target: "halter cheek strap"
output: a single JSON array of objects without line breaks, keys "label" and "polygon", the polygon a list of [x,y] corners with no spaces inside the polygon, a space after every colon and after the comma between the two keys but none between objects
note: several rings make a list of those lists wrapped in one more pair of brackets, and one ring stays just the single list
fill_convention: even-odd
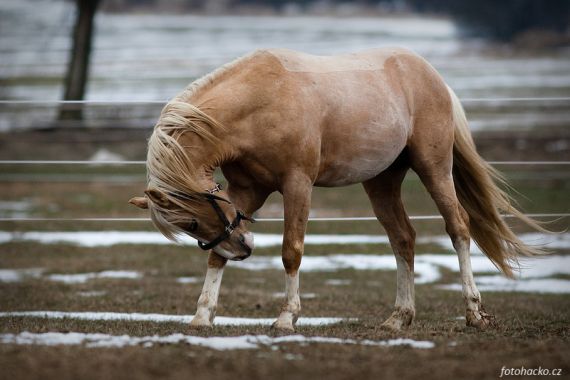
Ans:
[{"label": "halter cheek strap", "polygon": [[236,216],[234,220],[230,222],[219,205],[216,200],[221,198],[217,197],[212,197],[208,193],[205,197],[211,205],[224,225],[224,231],[214,239],[208,243],[204,243],[198,239],[198,244],[201,249],[205,250],[209,250],[213,248],[225,240],[229,238],[237,226],[240,224],[241,220],[247,220],[253,222],[255,221],[253,219],[246,216],[240,211],[236,209]]},{"label": "halter cheek strap", "polygon": [[223,201],[231,204],[231,202],[214,194],[222,189],[220,184],[216,184],[216,187],[206,191],[208,192],[202,194],[205,199],[209,202],[223,224],[224,226],[224,231],[219,235],[208,243],[203,243],[202,241],[198,240],[199,247],[204,250],[209,250],[213,248],[230,237],[236,227],[240,224],[241,220],[246,220],[255,223],[254,219],[246,216],[242,211],[236,209],[236,218],[231,222],[229,221],[217,201]]}]

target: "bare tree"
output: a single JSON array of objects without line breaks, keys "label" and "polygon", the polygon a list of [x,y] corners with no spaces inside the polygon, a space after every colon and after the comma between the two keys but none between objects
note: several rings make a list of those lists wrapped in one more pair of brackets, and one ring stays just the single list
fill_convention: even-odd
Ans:
[{"label": "bare tree", "polygon": [[[86,85],[88,78],[89,63],[94,29],[94,17],[100,0],[75,0],[77,8],[77,16],[73,31],[73,45],[71,50],[65,82],[64,100],[84,100]],[[66,107],[65,105],[60,108],[59,120],[73,120],[82,119],[82,107]]]}]

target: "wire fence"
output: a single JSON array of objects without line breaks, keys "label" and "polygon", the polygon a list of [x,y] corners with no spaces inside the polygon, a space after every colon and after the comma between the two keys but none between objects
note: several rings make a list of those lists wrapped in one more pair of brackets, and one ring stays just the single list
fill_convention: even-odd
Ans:
[{"label": "wire fence", "polygon": [[[0,160],[0,165],[100,165],[115,165],[119,166],[124,165],[145,165],[147,161],[115,161],[111,160],[107,161],[77,160]],[[486,161],[492,165],[522,165],[520,166],[529,165],[552,165],[556,166],[561,165],[570,165],[570,161]]]},{"label": "wire fence", "polygon": [[[166,104],[169,100],[123,100],[119,101],[111,100],[0,100],[0,105],[38,105],[45,106],[72,105],[81,106],[85,105],[96,106],[116,106],[124,104],[131,105],[149,105],[153,104],[162,105]],[[134,160],[115,160],[103,161],[81,160],[0,160],[0,165],[74,165],[101,166],[105,165],[114,166],[127,166],[131,165],[140,166],[145,165],[146,161]],[[17,217],[11,218],[1,217],[0,222],[148,222],[151,218],[131,218],[127,217],[117,218],[99,217],[89,218],[55,218],[33,217]],[[512,103],[539,102],[570,102],[570,97],[507,97],[503,98],[464,98],[460,100],[465,103]],[[570,166],[570,161],[488,161],[489,164],[496,166]],[[308,218],[312,222],[339,222],[362,221],[376,221],[377,217],[369,216],[362,217],[318,217]],[[525,215],[532,218],[570,218],[570,213],[535,213]],[[441,215],[413,215],[409,219],[419,221],[442,220]],[[284,218],[258,218],[259,222],[282,222]],[[505,218],[512,218],[514,215],[504,215]]]},{"label": "wire fence", "polygon": [[[54,218],[32,217],[24,217],[20,218],[0,218],[0,222],[150,222],[151,218],[133,218],[125,217],[109,218],[105,217],[83,218]],[[377,218],[373,216],[365,216],[363,217],[313,217],[309,218],[309,222],[341,222],[364,221],[377,221]],[[570,213],[530,213],[525,215],[531,218],[565,218],[570,217]],[[411,220],[420,221],[442,220],[444,218],[440,215],[414,215],[409,217]],[[277,218],[256,218],[256,221],[263,222],[281,222],[285,220],[282,216]],[[510,215],[503,215],[504,218],[516,218],[516,216]]]},{"label": "wire fence", "polygon": [[[0,105],[30,105],[34,104],[50,106],[51,105],[100,105],[104,106],[124,104],[138,104],[142,105],[155,104],[165,104],[170,100],[166,99],[167,100],[0,100]],[[467,103],[471,102],[488,103],[513,102],[565,102],[570,101],[570,97],[506,97],[502,98],[462,98],[461,101]]]}]

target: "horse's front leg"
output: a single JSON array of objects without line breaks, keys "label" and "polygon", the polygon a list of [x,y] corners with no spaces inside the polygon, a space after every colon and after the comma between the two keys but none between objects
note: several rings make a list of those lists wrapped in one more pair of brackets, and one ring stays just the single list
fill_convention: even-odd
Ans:
[{"label": "horse's front leg", "polygon": [[211,327],[215,316],[221,282],[225,265],[228,260],[224,258],[211,251],[210,250],[208,260],[208,267],[202,291],[197,304],[197,310],[195,315],[190,324],[192,327]]},{"label": "horse's front leg", "polygon": [[[223,273],[227,260],[210,250],[208,261],[208,266],[202,291],[197,304],[197,312],[189,325],[196,327],[211,327],[214,320]],[[238,186],[229,182],[228,194],[236,208],[246,213],[250,217],[254,212],[260,208],[269,195],[270,191],[260,185],[252,184],[248,186]]]},{"label": "horse's front leg", "polygon": [[286,299],[279,316],[274,324],[272,328],[293,331],[301,309],[299,293],[299,269],[304,247],[304,238],[309,214],[311,197],[312,185],[311,181],[307,178],[303,176],[294,176],[287,182],[283,188],[284,210],[285,221],[284,222],[284,232],[282,250],[282,258],[286,274]]}]

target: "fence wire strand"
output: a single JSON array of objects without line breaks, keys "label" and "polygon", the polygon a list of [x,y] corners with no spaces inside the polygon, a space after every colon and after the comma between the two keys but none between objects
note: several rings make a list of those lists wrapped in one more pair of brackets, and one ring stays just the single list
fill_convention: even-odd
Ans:
[{"label": "fence wire strand", "polygon": [[[142,165],[146,164],[146,161],[115,161],[111,160],[107,161],[73,160],[0,160],[0,165],[85,165],[92,166],[113,165],[117,166],[126,165]],[[538,165],[570,165],[570,161],[486,161],[492,165],[511,165],[515,166]]]},{"label": "fence wire strand", "polygon": [[[170,99],[164,100],[0,100],[0,105],[4,104],[9,105],[30,105],[34,104],[43,105],[97,105],[103,105],[110,106],[124,104],[138,104],[142,105],[153,104],[166,104]],[[489,103],[493,102],[497,103],[502,102],[563,102],[570,101],[570,97],[507,97],[503,98],[464,98],[460,100],[467,103],[472,102]]]},{"label": "fence wire strand", "polygon": [[[139,105],[155,104],[160,105],[166,104],[168,100],[72,100],[0,100],[0,105],[79,105],[114,106],[122,104]],[[146,161],[117,161],[57,160],[0,160],[0,165],[82,165],[97,166],[114,165],[118,166],[125,165],[145,165]],[[2,217],[0,222],[148,222],[151,218],[46,218],[36,217],[6,218]],[[570,97],[507,97],[505,98],[464,98],[460,100],[465,103],[472,103],[545,102],[570,102]],[[488,161],[490,165],[505,166],[509,165],[516,166],[547,165],[557,166],[562,165],[570,165],[570,161]],[[377,217],[319,217],[309,218],[309,221],[343,222],[348,221],[374,221]],[[569,217],[570,213],[537,213],[525,215],[534,218],[564,218]],[[442,220],[441,215],[418,215],[410,216],[410,220]],[[282,222],[284,218],[258,218],[259,222]],[[512,215],[503,215],[507,218],[515,217]]]},{"label": "fence wire strand", "polygon": [[[112,218],[103,217],[83,218],[54,218],[32,217],[22,217],[20,218],[0,218],[0,222],[147,222],[152,220],[149,218],[134,218],[122,217]],[[362,221],[375,221],[378,219],[373,216],[365,216],[363,217],[311,217],[308,221],[315,222],[339,222]],[[532,213],[524,215],[533,218],[563,218],[570,217],[570,213]],[[412,220],[422,221],[439,220],[443,219],[441,215],[417,215],[408,217]],[[256,218],[256,221],[263,222],[281,222],[285,220],[282,216],[277,218]],[[505,218],[513,218],[517,216],[508,214],[502,216]]]}]

